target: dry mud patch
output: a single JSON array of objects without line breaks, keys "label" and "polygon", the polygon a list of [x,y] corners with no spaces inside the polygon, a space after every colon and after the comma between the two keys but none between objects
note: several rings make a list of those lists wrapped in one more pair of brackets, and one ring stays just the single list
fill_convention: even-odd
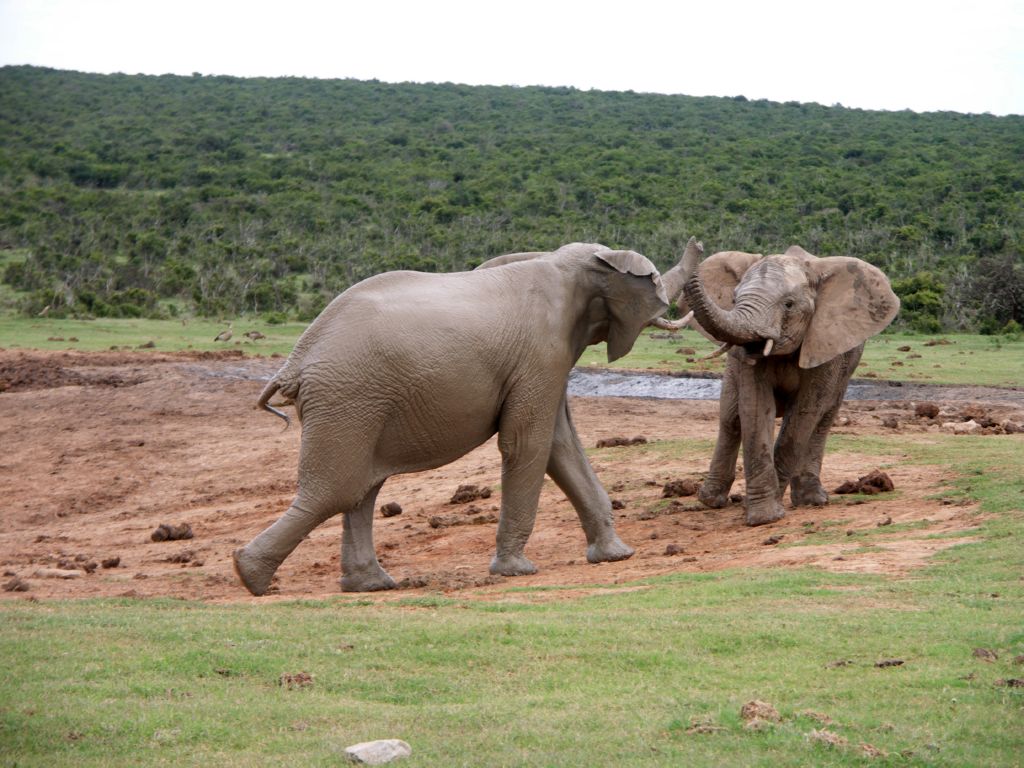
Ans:
[{"label": "dry mud patch", "polygon": [[[230,553],[276,519],[292,500],[300,429],[253,409],[264,376],[276,369],[279,360],[243,359],[236,355],[35,353],[0,350],[0,369],[10,383],[0,395],[0,492],[6,504],[0,525],[1,581],[22,580],[29,592],[0,592],[0,599],[156,596],[226,602],[328,597],[339,593],[340,518],[316,530],[280,568],[272,595],[253,599],[233,575]],[[970,539],[979,519],[975,506],[944,503],[935,494],[949,478],[941,468],[834,449],[827,454],[822,479],[829,490],[884,464],[898,490],[880,498],[835,497],[827,508],[790,510],[782,522],[758,528],[745,527],[740,504],[721,510],[703,509],[694,497],[662,499],[663,484],[678,478],[700,479],[707,466],[707,450],[687,452],[685,440],[710,444],[717,430],[717,401],[574,398],[574,418],[585,446],[618,436],[644,436],[648,444],[598,450],[591,460],[617,506],[617,531],[637,552],[629,561],[588,565],[584,537],[571,505],[550,481],[545,482],[536,527],[526,552],[541,570],[534,576],[506,579],[488,576],[500,496],[500,460],[494,440],[442,469],[391,478],[381,491],[378,503],[398,502],[403,513],[375,519],[375,539],[383,565],[405,588],[373,598],[387,600],[424,592],[451,592],[490,599],[515,599],[506,587],[562,587],[522,599],[574,596],[656,575],[746,567],[816,566],[830,571],[898,574],[923,564],[937,551]],[[929,440],[928,425],[914,421],[912,403],[863,401],[844,406],[835,434],[893,436],[885,419],[896,416],[907,439]],[[458,506],[448,503],[458,486],[468,484],[492,488],[493,495]],[[191,539],[155,542],[149,536],[161,524],[191,526]],[[1024,421],[1024,408],[1015,403],[980,403],[996,418]],[[888,519],[886,535],[862,537]],[[54,571],[80,571],[75,577],[54,578]],[[963,404],[940,404],[951,413]]]}]

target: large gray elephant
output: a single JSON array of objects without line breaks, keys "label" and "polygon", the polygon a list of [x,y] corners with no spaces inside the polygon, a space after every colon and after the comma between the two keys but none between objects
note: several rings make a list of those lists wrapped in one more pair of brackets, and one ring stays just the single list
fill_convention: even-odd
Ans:
[{"label": "large gray elephant", "polygon": [[304,332],[284,365],[262,391],[257,406],[288,418],[268,402],[277,393],[295,406],[302,425],[297,494],[287,513],[233,555],[236,572],[250,593],[264,594],[276,569],[310,531],[334,515],[344,514],[341,561],[343,591],[373,591],[396,586],[377,561],[371,532],[377,492],[389,476],[439,467],[463,455],[496,434],[502,458],[502,501],[492,573],[510,576],[536,572],[523,550],[532,531],[545,471],[573,502],[587,539],[589,562],[623,560],[634,553],[614,531],[610,500],[591,467],[571,421],[565,394],[569,373],[586,346],[606,340],[609,362],[629,352],[641,330],[668,309],[666,288],[676,294],[698,260],[692,246],[678,265],[662,276],[648,259],[633,251],[609,249],[599,244],[574,243],[549,253],[511,254],[475,271],[449,274],[388,272],[359,283],[336,298]]},{"label": "large gray elephant", "polygon": [[[722,385],[718,439],[706,480],[699,491],[700,501],[713,508],[726,506],[735,477],[737,454],[742,441],[746,484],[745,512],[747,525],[760,525],[783,518],[782,496],[789,485],[793,505],[824,505],[829,498],[819,479],[827,436],[842,402],[848,382],[861,357],[865,341],[888,326],[898,311],[899,301],[882,271],[864,261],[849,257],[817,258],[795,245],[784,254],[768,256],[733,251],[717,253],[703,261],[685,285],[678,307],[692,309],[698,330],[722,343],[729,356]],[[777,440],[773,440],[776,416],[783,417]]]}]

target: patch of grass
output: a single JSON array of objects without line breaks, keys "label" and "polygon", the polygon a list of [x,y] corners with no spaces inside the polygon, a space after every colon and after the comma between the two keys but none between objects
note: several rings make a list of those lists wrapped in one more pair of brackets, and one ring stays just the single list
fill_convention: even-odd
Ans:
[{"label": "patch of grass", "polygon": [[[602,765],[779,766],[862,765],[861,743],[889,753],[876,764],[941,765],[1012,765],[1020,756],[1024,691],[995,684],[998,678],[1021,677],[1011,658],[1024,651],[1021,531],[1024,527],[1024,441],[1016,438],[946,438],[910,442],[902,436],[877,440],[907,462],[948,466],[984,511],[980,542],[952,547],[910,578],[898,579],[800,569],[743,570],[646,579],[647,589],[625,593],[613,587],[585,599],[531,603],[420,596],[388,603],[351,595],[321,601],[213,606],[176,600],[47,602],[8,600],[0,605],[0,652],[6,663],[0,686],[0,762],[27,766],[203,764],[336,766],[345,745],[386,736],[406,739],[414,749],[409,765],[598,766]],[[743,703],[756,697],[774,704],[784,720],[761,733],[745,730],[738,714]],[[848,742],[831,748],[808,739],[811,730],[825,727]],[[312,674],[313,685],[290,689],[279,684],[282,674]],[[971,657],[976,646],[998,652],[995,664]],[[901,666],[875,667],[883,659],[902,659]],[[827,726],[807,712],[826,714],[834,722]],[[694,722],[712,725],[706,734],[691,730]]]},{"label": "patch of grass", "polygon": [[[154,352],[168,352],[184,350],[209,351],[213,350],[240,349],[249,355],[288,354],[307,325],[302,323],[268,325],[263,320],[233,320],[233,338],[227,342],[215,342],[213,337],[226,328],[228,324],[204,319],[169,320],[123,319],[80,320],[0,316],[0,347],[51,350],[73,350],[104,351],[116,347],[120,349],[137,349],[152,341]],[[254,342],[242,335],[250,330],[260,331],[267,337]]]}]

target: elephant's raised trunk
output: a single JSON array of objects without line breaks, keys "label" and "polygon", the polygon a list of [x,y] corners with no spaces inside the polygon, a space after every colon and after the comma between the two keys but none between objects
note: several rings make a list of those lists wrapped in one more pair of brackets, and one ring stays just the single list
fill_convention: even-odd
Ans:
[{"label": "elephant's raised trunk", "polygon": [[676,302],[687,280],[694,274],[703,252],[703,244],[697,241],[695,237],[691,237],[678,264],[660,276],[670,304]]},{"label": "elephant's raised trunk", "polygon": [[725,311],[707,294],[699,274],[695,272],[686,282],[683,289],[687,302],[692,310],[696,319],[705,330],[718,340],[735,345],[744,345],[758,340],[763,337],[752,329],[753,325],[746,321],[741,310]]}]

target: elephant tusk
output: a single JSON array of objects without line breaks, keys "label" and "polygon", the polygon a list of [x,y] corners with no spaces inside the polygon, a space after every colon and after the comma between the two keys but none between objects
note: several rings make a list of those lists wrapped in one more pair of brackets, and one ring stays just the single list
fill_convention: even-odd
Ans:
[{"label": "elephant tusk", "polygon": [[766,357],[770,355],[774,344],[774,340],[769,338],[766,342],[762,355]]},{"label": "elephant tusk", "polygon": [[694,317],[694,313],[691,309],[691,311],[681,319],[677,321],[680,327],[681,328],[687,326]]},{"label": "elephant tusk", "polygon": [[727,342],[723,344],[717,349],[715,351],[699,359],[703,360],[707,360],[715,358],[725,353],[735,345]]}]

